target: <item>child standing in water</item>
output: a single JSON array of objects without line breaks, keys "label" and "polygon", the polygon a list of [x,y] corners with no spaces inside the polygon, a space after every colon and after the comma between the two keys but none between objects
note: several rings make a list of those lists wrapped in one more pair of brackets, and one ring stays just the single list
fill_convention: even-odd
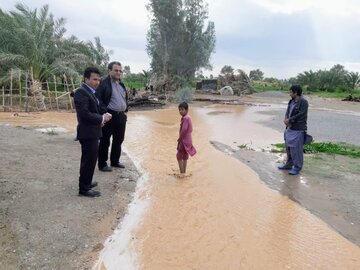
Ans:
[{"label": "child standing in water", "polygon": [[197,153],[192,143],[192,122],[190,117],[188,113],[188,104],[185,102],[181,102],[178,107],[180,115],[182,116],[181,121],[178,141],[177,150],[177,154],[176,156],[178,161],[180,172],[182,175],[186,173],[187,159],[188,161],[189,155],[193,156]]}]

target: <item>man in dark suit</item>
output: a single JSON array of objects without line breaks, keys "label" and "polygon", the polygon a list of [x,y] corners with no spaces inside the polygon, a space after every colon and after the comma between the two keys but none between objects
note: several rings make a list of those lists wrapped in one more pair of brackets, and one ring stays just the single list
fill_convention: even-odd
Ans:
[{"label": "man in dark suit", "polygon": [[100,192],[91,190],[93,187],[97,186],[97,183],[92,181],[97,159],[99,139],[102,135],[102,126],[111,119],[111,115],[107,114],[100,114],[99,107],[99,101],[95,95],[95,91],[100,83],[100,73],[98,69],[94,67],[87,67],[84,72],[84,82],[81,87],[77,89],[74,95],[74,101],[76,109],[78,122],[77,129],[77,138],[81,145],[81,151],[82,151],[80,167],[79,188],[79,196],[95,197],[100,196]]},{"label": "man in dark suit", "polygon": [[[100,141],[98,157],[98,168],[102,171],[112,171],[112,167],[122,168],[126,167],[120,162],[121,150],[121,146],[124,140],[127,117],[128,105],[128,94],[125,86],[121,81],[123,70],[120,62],[111,62],[108,66],[108,70],[109,74],[106,78],[102,80],[97,90],[96,94],[102,105],[101,110],[102,113],[108,112],[112,115],[112,119],[103,127],[103,135]],[[111,168],[107,163],[111,136],[112,138],[112,143],[110,157],[110,162]]]}]

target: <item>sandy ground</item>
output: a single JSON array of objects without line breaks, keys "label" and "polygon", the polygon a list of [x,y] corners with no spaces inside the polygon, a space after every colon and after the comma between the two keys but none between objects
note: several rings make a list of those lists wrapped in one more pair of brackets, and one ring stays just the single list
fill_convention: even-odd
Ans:
[{"label": "sandy ground", "polygon": [[[124,215],[136,184],[139,174],[131,160],[124,154],[123,161],[128,167],[124,170],[117,170],[109,174],[100,173],[97,169],[94,178],[99,182],[99,189],[104,196],[94,199],[78,197],[77,193],[80,146],[74,139],[74,132],[54,134],[50,132],[41,133],[35,130],[35,126],[62,126],[70,130],[75,127],[75,114],[64,115],[55,113],[43,114],[21,114],[15,118],[12,113],[0,113],[0,123],[10,123],[15,126],[0,125],[0,148],[1,152],[0,175],[0,269],[90,269],[103,246],[104,240],[110,235]],[[273,181],[266,168],[277,161],[261,152],[261,158],[251,159],[250,155],[243,156],[239,150],[234,156],[251,166],[268,185],[288,196],[321,218],[350,240],[359,245],[359,202],[354,194],[358,194],[358,182],[353,182],[354,186],[348,186],[338,191],[330,181],[327,185],[323,180],[330,178],[324,173],[319,175],[309,167],[304,171],[304,175],[314,175],[314,178],[306,177],[313,193],[307,193],[296,184],[279,188],[280,184]],[[230,103],[261,104],[281,104],[288,99],[286,94],[278,93],[264,93],[247,97],[223,99]],[[337,102],[325,99],[310,98],[309,102],[321,110],[344,110],[356,113],[360,111],[359,104]],[[227,146],[214,143],[217,148],[224,151]],[[330,197],[330,203],[324,202],[319,204],[320,200],[325,200]],[[340,166],[336,172],[341,173],[344,168]],[[347,181],[342,181],[342,185],[346,185]],[[23,127],[25,121],[29,126]],[[330,160],[327,166],[332,166]],[[316,184],[322,187],[317,189]]]},{"label": "sandy ground", "polygon": [[74,134],[68,133],[44,132],[35,131],[35,127],[20,127],[25,122],[31,125],[48,121],[74,128],[75,114],[59,113],[29,114],[20,114],[17,118],[9,113],[0,113],[1,123],[11,122],[17,126],[10,126],[0,125],[0,150],[1,154],[0,173],[0,269],[90,269],[96,260],[105,240],[117,226],[124,214],[131,199],[139,175],[134,165],[125,154],[122,159],[126,166],[124,170],[116,170],[111,173],[103,173],[96,170],[94,178],[100,185],[96,188],[102,192],[102,196],[94,199],[78,196],[78,178],[80,151],[80,144],[74,140]]}]

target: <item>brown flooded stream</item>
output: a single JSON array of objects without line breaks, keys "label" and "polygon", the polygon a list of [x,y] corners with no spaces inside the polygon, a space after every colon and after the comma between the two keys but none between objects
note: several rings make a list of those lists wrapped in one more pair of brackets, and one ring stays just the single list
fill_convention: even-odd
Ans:
[{"label": "brown flooded stream", "polygon": [[174,174],[178,169],[175,157],[176,151],[176,142],[180,119],[176,106],[165,110],[131,113],[128,124],[126,138],[127,151],[139,164],[147,174],[148,182],[142,193],[149,201],[149,205],[140,223],[127,232],[132,234],[130,260],[120,260],[124,254],[123,250],[116,251],[116,236],[111,240],[101,257],[101,269],[152,269],[156,270],[183,269],[360,269],[360,249],[334,231],[326,224],[294,202],[267,187],[251,169],[237,160],[217,150],[210,144],[210,140],[216,140],[235,147],[244,143],[255,149],[266,148],[270,142],[281,140],[282,135],[275,131],[253,123],[256,117],[267,117],[258,115],[254,116],[254,109],[237,106],[227,106],[214,105],[206,107],[193,106],[189,109],[193,122],[193,141],[199,153],[188,160],[188,177],[179,180]]}]

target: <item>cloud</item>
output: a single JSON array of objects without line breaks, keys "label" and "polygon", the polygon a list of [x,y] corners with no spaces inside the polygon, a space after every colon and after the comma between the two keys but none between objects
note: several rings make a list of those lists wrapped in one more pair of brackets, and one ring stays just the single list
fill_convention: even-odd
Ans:
[{"label": "cloud", "polygon": [[[360,36],[356,34],[360,24],[359,16],[360,4],[356,1],[331,1],[319,0],[315,1],[311,0],[244,0],[240,1],[226,0],[209,0],[209,7],[210,19],[214,21],[217,35],[216,53],[213,58],[214,70],[220,70],[223,65],[229,64],[237,68],[250,69],[260,68],[265,71],[265,76],[275,76],[281,78],[293,76],[302,71],[311,69],[328,68],[330,63],[338,63],[343,64],[360,62],[360,53],[357,48],[360,41]],[[354,63],[351,67],[358,67]]]},{"label": "cloud", "polygon": [[[66,0],[58,1],[50,0],[48,1],[36,0],[21,1],[31,9],[39,8],[48,3],[50,8],[50,12],[57,18],[63,17],[67,19],[65,27],[67,29],[66,36],[74,35],[80,39],[93,41],[96,36],[100,37],[102,45],[108,50],[113,50],[114,53],[110,56],[112,60],[117,60],[129,65],[134,72],[139,72],[143,69],[149,69],[149,59],[145,51],[146,43],[146,35],[149,23],[148,14],[145,5],[146,1],[135,1],[113,0],[100,1]],[[8,1],[0,7],[6,11],[13,10],[16,2]]]},{"label": "cloud", "polygon": [[[357,33],[360,25],[360,4],[358,0],[339,0],[335,1],[319,0],[207,0],[209,7],[209,19],[215,22],[216,40],[216,52],[211,59],[215,70],[206,72],[216,75],[225,64],[248,71],[259,68],[265,72],[265,76],[272,76],[282,78],[293,76],[306,70],[330,68],[334,64],[340,63],[350,70],[360,71],[360,51],[357,46],[360,42],[360,37]],[[25,4],[32,8],[40,7],[49,2],[51,12],[57,17],[63,17],[67,19],[67,35],[74,35],[84,40],[93,40],[94,36],[99,36],[105,48],[115,50],[111,58],[129,64],[132,71],[137,72],[149,68],[150,60],[145,51],[146,45],[146,34],[149,27],[149,15],[146,9],[147,0],[126,1],[122,0],[88,1],[80,0],[74,1],[64,0],[60,1],[50,0],[24,0]],[[16,1],[3,1],[1,9],[6,10],[12,10]]]}]

